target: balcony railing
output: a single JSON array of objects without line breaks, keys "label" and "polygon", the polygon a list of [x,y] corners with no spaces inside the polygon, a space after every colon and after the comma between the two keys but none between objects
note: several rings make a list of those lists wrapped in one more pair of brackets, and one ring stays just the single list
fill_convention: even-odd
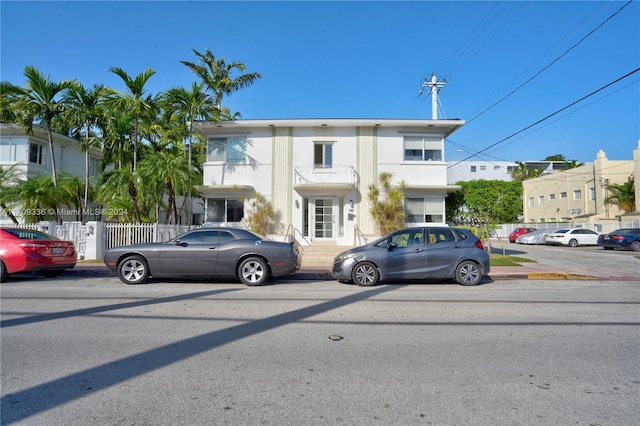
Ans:
[{"label": "balcony railing", "polygon": [[295,170],[294,184],[347,184],[357,187],[359,183],[359,176],[354,167],[346,165],[339,166],[313,165],[295,166]]}]

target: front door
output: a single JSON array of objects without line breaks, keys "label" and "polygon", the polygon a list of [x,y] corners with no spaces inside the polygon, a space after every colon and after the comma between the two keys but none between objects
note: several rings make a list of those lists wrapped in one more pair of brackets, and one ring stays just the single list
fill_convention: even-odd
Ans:
[{"label": "front door", "polygon": [[311,238],[315,240],[335,240],[335,206],[334,208],[335,198],[315,198],[310,200],[310,206],[309,210],[311,227]]}]

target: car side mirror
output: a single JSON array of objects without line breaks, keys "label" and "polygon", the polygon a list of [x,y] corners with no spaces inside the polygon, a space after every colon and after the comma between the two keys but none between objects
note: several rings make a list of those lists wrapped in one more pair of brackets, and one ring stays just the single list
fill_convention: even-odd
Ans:
[{"label": "car side mirror", "polygon": [[391,242],[387,244],[387,249],[388,251],[392,251],[394,249],[398,246],[396,242]]}]

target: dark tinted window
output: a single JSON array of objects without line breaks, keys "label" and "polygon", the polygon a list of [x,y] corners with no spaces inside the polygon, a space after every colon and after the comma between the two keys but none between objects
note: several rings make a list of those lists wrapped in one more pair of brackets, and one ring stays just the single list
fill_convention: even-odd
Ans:
[{"label": "dark tinted window", "polygon": [[429,231],[428,243],[431,244],[456,241],[456,238],[452,230],[448,228],[430,228]]},{"label": "dark tinted window", "polygon": [[18,229],[5,229],[3,230],[18,238],[22,240],[58,240],[58,238],[52,236],[38,231]]}]

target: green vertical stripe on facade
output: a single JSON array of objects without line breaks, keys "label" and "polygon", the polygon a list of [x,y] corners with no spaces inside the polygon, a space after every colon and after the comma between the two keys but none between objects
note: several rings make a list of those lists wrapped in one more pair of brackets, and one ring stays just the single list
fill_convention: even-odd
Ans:
[{"label": "green vertical stripe on facade", "polygon": [[292,222],[292,193],[291,188],[293,188],[293,128],[289,127],[282,127],[278,128],[274,127],[272,130],[272,165],[271,188],[271,202],[276,212],[280,213],[280,225],[284,228],[277,231],[280,232],[285,232],[287,228]]},{"label": "green vertical stripe on facade", "polygon": [[357,222],[360,229],[366,234],[376,234],[378,230],[369,212],[369,203],[367,199],[368,188],[370,184],[376,184],[378,175],[377,166],[378,161],[377,156],[377,128],[369,126],[367,127],[356,127],[356,166],[360,179],[360,194],[361,198],[357,214]]}]

